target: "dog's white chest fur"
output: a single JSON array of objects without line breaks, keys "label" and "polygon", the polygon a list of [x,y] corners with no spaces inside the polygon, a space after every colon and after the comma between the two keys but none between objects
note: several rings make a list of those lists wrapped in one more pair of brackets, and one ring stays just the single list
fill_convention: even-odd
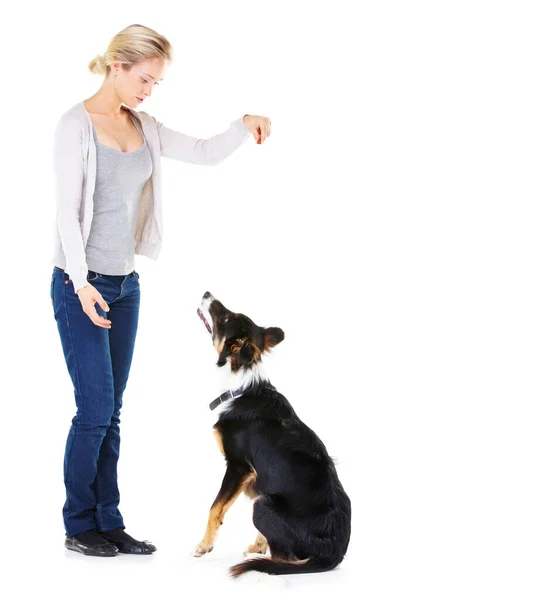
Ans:
[{"label": "dog's white chest fur", "polygon": [[[261,362],[252,365],[252,368],[240,369],[235,374],[231,370],[231,365],[229,361],[224,366],[217,369],[218,381],[219,387],[222,393],[230,390],[234,392],[238,390],[243,390],[249,387],[253,384],[268,380]],[[236,399],[229,399],[219,405],[213,412],[214,416],[217,418],[222,414],[230,409]]]}]

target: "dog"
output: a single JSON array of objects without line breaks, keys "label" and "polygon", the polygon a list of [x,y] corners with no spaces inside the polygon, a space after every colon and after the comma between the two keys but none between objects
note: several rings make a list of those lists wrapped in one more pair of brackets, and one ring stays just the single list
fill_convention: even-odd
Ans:
[{"label": "dog", "polygon": [[254,544],[248,547],[247,553],[266,554],[269,547],[270,556],[249,559],[230,567],[230,575],[235,578],[251,570],[272,574],[298,574],[328,571],[340,564],[347,551],[351,530],[351,503],[339,480],[333,461],[319,437],[300,420],[288,400],[270,383],[263,370],[261,357],[284,339],[284,333],[279,327],[259,327],[246,315],[230,311],[207,291],[197,311],[211,336],[218,355],[217,366],[227,370],[228,381],[225,392],[209,405],[212,410],[219,409],[218,419],[213,428],[214,435],[226,462],[226,470],[221,487],[211,507],[204,537],[194,550],[194,556],[201,557],[213,549],[215,537],[228,509],[242,491],[253,499],[253,522],[259,533]]}]

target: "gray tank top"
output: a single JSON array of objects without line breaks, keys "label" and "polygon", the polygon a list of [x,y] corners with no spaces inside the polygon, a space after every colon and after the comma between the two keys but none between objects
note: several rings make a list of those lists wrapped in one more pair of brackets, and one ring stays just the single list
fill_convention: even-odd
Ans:
[{"label": "gray tank top", "polygon": [[152,173],[152,159],[147,143],[137,119],[130,115],[143,141],[142,147],[130,152],[122,152],[100,143],[94,127],[93,132],[97,156],[97,168],[93,204],[93,217],[86,247],[86,258],[89,269],[106,275],[127,275],[134,269],[135,232],[137,223],[138,207],[143,187]]}]

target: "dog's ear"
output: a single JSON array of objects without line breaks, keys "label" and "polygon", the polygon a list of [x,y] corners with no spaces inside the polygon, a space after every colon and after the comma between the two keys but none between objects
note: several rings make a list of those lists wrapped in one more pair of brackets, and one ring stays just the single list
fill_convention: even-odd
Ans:
[{"label": "dog's ear", "polygon": [[237,361],[240,366],[250,366],[254,362],[258,360],[260,354],[258,348],[253,344],[246,339],[245,340],[237,352]]},{"label": "dog's ear", "polygon": [[233,341],[231,344],[232,363],[234,367],[246,367],[251,365],[251,364],[260,360],[261,353],[258,347],[247,338],[240,338]]},{"label": "dog's ear", "polygon": [[223,366],[226,364],[228,357],[232,356],[232,365],[234,368],[238,366],[250,366],[253,362],[257,362],[260,358],[260,351],[257,346],[248,340],[248,338],[232,338],[225,341],[224,346],[220,354],[217,364],[217,366]]},{"label": "dog's ear", "polygon": [[268,351],[279,343],[284,340],[284,333],[282,329],[275,327],[270,327],[263,330],[264,340],[264,350]]}]

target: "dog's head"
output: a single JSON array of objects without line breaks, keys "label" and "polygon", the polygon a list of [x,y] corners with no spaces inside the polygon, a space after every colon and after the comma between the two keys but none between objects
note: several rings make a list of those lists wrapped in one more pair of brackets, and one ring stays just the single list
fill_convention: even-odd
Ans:
[{"label": "dog's head", "polygon": [[229,310],[207,291],[203,297],[198,313],[212,337],[213,343],[218,353],[217,366],[225,366],[227,360],[231,360],[231,370],[235,372],[242,368],[250,368],[261,360],[263,353],[269,351],[284,339],[284,333],[280,328],[274,327],[265,328],[258,326],[248,317],[241,313],[235,313]]}]

